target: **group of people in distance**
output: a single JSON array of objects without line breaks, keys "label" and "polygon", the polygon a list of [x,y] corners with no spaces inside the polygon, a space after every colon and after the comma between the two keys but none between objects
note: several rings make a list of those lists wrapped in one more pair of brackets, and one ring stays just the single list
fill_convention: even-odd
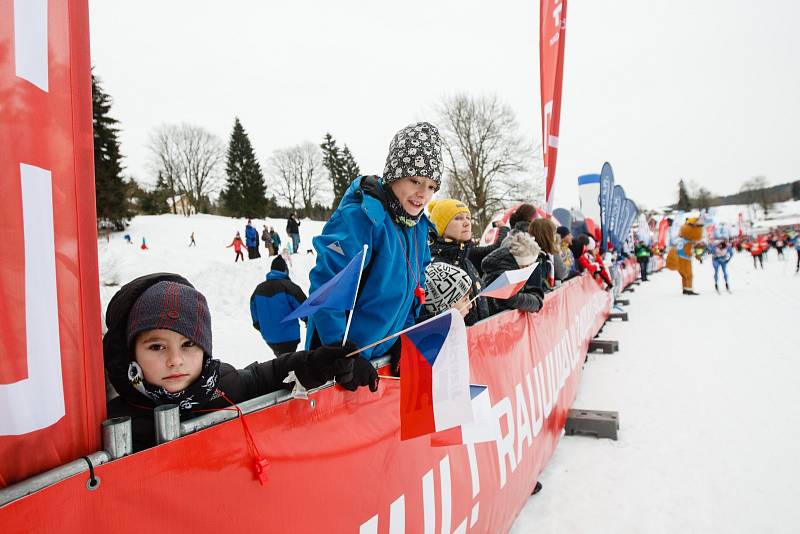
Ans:
[{"label": "group of people in distance", "polygon": [[[248,259],[256,259],[261,257],[259,246],[259,236],[258,232],[252,223],[252,219],[248,219],[245,229],[245,241],[242,240],[240,232],[237,231],[232,241],[226,248],[234,247],[235,257],[235,264],[240,259],[244,262],[243,248],[246,248],[248,252]],[[280,248],[281,242],[279,234],[271,227],[264,225],[261,235],[261,239],[264,243],[264,246],[270,256],[281,254]],[[290,226],[297,231],[297,227],[300,223],[296,218],[296,214],[293,213],[287,223],[287,233]],[[294,244],[292,251],[287,251],[287,253],[297,253],[296,247],[299,243],[299,234],[289,234]],[[194,233],[192,233],[192,239],[190,246],[194,243]]]},{"label": "group of people in distance", "polygon": [[[319,310],[307,319],[306,349],[298,352],[299,326],[279,325],[280,320],[306,298],[288,278],[288,268],[280,256],[272,262],[270,273],[250,298],[253,323],[276,353],[275,359],[237,369],[214,358],[210,315],[205,297],[180,275],[161,273],[140,277],[123,286],[107,305],[104,356],[109,379],[119,396],[109,401],[108,417],[132,416],[134,447],[137,451],[154,445],[153,408],[169,402],[179,405],[182,420],[194,417],[202,411],[226,408],[238,402],[292,385],[283,382],[291,372],[308,389],[333,380],[350,391],[365,386],[377,392],[378,376],[371,360],[388,355],[396,371],[400,356],[399,337],[347,357],[350,352],[409,327],[419,321],[455,306],[469,325],[507,308],[536,313],[541,307],[545,294],[568,278],[586,270],[609,288],[612,283],[589,235],[572,236],[569,230],[537,215],[533,204],[520,205],[492,245],[479,246],[473,241],[471,215],[467,206],[456,199],[431,200],[442,184],[442,145],[437,127],[421,121],[399,130],[391,141],[382,176],[357,176],[320,234],[312,240],[317,262],[309,274],[311,293],[328,281],[368,244],[356,305],[351,312]],[[476,297],[480,290],[505,272],[537,263],[525,287],[510,300]],[[346,344],[342,346],[348,312],[354,314]]]}]

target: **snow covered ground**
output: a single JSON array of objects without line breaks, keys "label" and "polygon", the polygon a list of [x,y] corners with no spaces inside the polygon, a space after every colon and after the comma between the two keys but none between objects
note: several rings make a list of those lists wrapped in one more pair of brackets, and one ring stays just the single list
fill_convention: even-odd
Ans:
[{"label": "snow covered ground", "polygon": [[792,249],[786,261],[778,261],[772,250],[763,270],[755,271],[749,255],[739,253],[730,264],[732,294],[715,294],[711,263],[695,264],[695,287],[702,296],[681,296],[679,275],[666,269],[630,294],[629,321],[609,323],[600,338],[619,340],[621,352],[611,355],[590,355],[574,407],[620,411],[619,441],[565,436],[540,479],[544,490],[530,499],[514,525],[512,533],[659,532],[797,532],[800,519],[797,497],[800,493],[800,391],[797,387],[800,365],[796,330],[800,313],[800,275],[793,274],[797,255]]},{"label": "snow covered ground", "polygon": [[[681,296],[678,274],[665,270],[630,294],[630,322],[608,324],[601,337],[620,341],[620,352],[612,355],[589,355],[575,407],[618,410],[622,424],[618,442],[587,437],[564,437],[541,478],[544,490],[528,502],[512,529],[513,534],[557,532],[796,532],[800,523],[800,508],[794,503],[800,491],[800,461],[796,458],[800,439],[800,391],[796,386],[800,368],[796,329],[800,312],[800,276],[794,274],[795,254],[792,249],[786,261],[778,261],[771,250],[764,271],[754,271],[750,257],[740,253],[730,265],[733,294],[715,294],[710,263],[695,264],[695,287],[702,296]],[[102,309],[122,284],[142,274],[164,270],[183,274],[208,297],[214,328],[214,355],[239,367],[273,355],[251,324],[248,298],[269,269],[270,258],[234,263],[234,249],[226,249],[236,231],[244,232],[245,220],[206,215],[189,217],[166,215],[136,217],[127,232],[111,234],[109,242],[99,241]],[[324,223],[304,220],[301,226],[301,253],[292,257],[291,277],[306,291],[314,257],[305,253]],[[286,244],[285,220],[253,221],[260,233],[263,224],[274,226]],[[190,232],[196,232],[197,248],[188,248]],[[123,233],[131,234],[134,245],[125,244]],[[138,248],[144,236],[150,250]]]}]

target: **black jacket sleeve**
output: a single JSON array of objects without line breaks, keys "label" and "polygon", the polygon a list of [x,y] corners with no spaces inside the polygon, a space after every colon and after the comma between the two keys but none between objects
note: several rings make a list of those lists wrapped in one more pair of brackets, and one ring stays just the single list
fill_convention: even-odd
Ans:
[{"label": "black jacket sleeve", "polygon": [[493,244],[482,246],[471,247],[468,253],[468,258],[478,270],[480,275],[482,275],[481,263],[486,256],[500,247],[502,242],[509,235],[510,229],[506,226],[504,226],[499,228],[499,235]]},{"label": "black jacket sleeve", "polygon": [[225,370],[221,369],[220,388],[232,402],[240,402],[254,398],[274,391],[291,388],[291,384],[282,383],[288,373],[280,364],[280,357],[266,362],[255,362],[242,369],[238,370],[227,364],[223,364]]}]

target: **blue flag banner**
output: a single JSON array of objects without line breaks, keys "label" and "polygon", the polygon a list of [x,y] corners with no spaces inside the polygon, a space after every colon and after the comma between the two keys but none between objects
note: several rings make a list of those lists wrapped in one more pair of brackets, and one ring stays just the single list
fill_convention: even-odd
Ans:
[{"label": "blue flag banner", "polygon": [[618,248],[618,241],[622,210],[626,197],[623,187],[615,184],[612,195],[612,203],[609,224],[609,235],[611,242],[615,249]]},{"label": "blue flag banner", "polygon": [[612,198],[614,186],[614,180],[613,171],[610,164],[607,161],[602,168],[600,176],[600,188],[598,201],[600,205],[600,221],[595,221],[600,223],[602,234],[602,243],[598,243],[601,252],[605,252],[607,248],[607,243],[609,239],[609,228],[612,204]]},{"label": "blue flag banner", "polygon": [[282,322],[309,316],[322,309],[349,310],[353,308],[359,282],[364,256],[363,250],[353,257],[344,269],[338,273],[334,277],[311,294],[306,301],[285,318]]},{"label": "blue flag banner", "polygon": [[631,231],[634,222],[638,213],[638,209],[634,201],[626,198],[622,210],[620,231],[618,233],[618,240],[621,248]]}]

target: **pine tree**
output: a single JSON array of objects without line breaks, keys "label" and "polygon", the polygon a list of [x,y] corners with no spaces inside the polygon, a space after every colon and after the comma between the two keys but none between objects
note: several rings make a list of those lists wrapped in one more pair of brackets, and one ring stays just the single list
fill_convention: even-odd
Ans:
[{"label": "pine tree", "polygon": [[341,151],[337,145],[335,140],[330,133],[326,133],[324,141],[320,146],[323,152],[323,164],[328,171],[334,195],[332,206],[335,210],[353,179],[360,173],[359,168],[347,146]]},{"label": "pine tree", "polygon": [[342,158],[344,171],[343,176],[344,191],[346,191],[352,181],[361,174],[360,168],[353,156],[346,143],[342,152]]},{"label": "pine tree", "polygon": [[678,201],[675,207],[679,210],[685,211],[689,211],[692,209],[692,205],[690,197],[684,182],[681,178],[678,185]]},{"label": "pine tree", "polygon": [[131,214],[130,205],[128,197],[129,188],[122,175],[120,144],[118,138],[118,121],[110,116],[111,100],[110,96],[104,92],[98,79],[92,74],[92,98],[95,178],[96,210],[98,221],[108,221],[118,230],[123,230]]},{"label": "pine tree", "polygon": [[220,195],[220,201],[226,214],[237,217],[261,217],[265,215],[267,206],[266,188],[261,167],[257,160],[250,140],[240,121],[236,117],[228,148],[226,168],[227,181],[225,188]]}]

